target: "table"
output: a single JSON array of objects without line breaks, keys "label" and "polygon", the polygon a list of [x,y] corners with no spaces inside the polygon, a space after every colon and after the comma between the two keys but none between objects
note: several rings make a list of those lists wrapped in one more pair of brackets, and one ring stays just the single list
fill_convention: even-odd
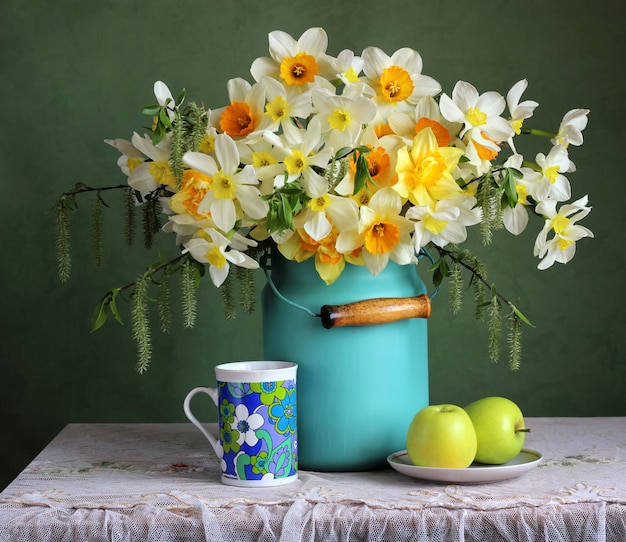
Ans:
[{"label": "table", "polygon": [[517,478],[487,484],[463,485],[421,481],[388,469],[365,473],[323,473],[300,471],[298,482],[272,489],[246,489],[220,484],[218,462],[200,432],[190,424],[69,424],[0,495],[0,541],[57,540],[121,541],[148,540],[171,541],[240,540],[438,540],[470,541],[483,540],[571,540],[626,541],[626,418],[527,418],[531,430],[524,447],[540,451],[544,458],[537,467]]}]

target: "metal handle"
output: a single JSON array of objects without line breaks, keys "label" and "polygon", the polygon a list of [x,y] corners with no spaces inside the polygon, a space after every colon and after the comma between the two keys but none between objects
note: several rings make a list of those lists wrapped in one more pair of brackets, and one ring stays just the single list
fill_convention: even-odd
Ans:
[{"label": "metal handle", "polygon": [[377,298],[341,305],[323,305],[320,312],[323,327],[329,329],[334,327],[374,325],[388,323],[410,318],[429,318],[431,311],[430,299],[425,293],[419,296],[404,298]]}]

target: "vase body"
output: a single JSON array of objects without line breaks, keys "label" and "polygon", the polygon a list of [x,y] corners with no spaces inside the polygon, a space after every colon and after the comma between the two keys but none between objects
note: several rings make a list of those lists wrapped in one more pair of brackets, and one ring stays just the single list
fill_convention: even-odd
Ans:
[{"label": "vase body", "polygon": [[425,285],[412,265],[400,266],[390,262],[383,272],[374,278],[365,267],[348,265],[336,282],[328,287],[318,275],[312,258],[300,264],[273,256],[270,268],[270,279],[280,296],[267,284],[262,291],[262,308],[264,355],[267,360],[292,361],[298,363],[298,451],[300,468],[307,470],[330,471],[352,471],[377,469],[385,466],[387,454],[406,448],[406,435],[413,415],[428,404],[428,364],[427,319],[413,318],[385,324],[324,329],[320,319],[291,304],[294,303],[319,314],[321,306],[350,303],[380,297],[409,297],[426,293]]}]

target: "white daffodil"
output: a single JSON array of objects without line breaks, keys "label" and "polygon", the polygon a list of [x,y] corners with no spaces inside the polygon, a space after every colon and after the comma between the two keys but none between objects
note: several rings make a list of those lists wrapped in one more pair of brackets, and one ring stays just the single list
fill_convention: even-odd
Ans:
[{"label": "white daffodil", "polygon": [[271,58],[265,57],[257,58],[253,63],[250,70],[252,75],[257,82],[266,76],[282,81],[286,86],[305,90],[309,84],[314,82],[315,76],[320,75],[327,77],[332,73],[325,55],[328,43],[327,33],[321,28],[310,28],[304,32],[297,41],[288,33],[281,31],[274,31],[269,34],[269,51]]},{"label": "white daffodil", "polygon": [[256,136],[260,137],[258,132],[261,128],[261,123],[264,118],[265,96],[265,86],[258,84],[252,85],[244,79],[236,78],[228,81],[227,88],[230,104],[222,108],[216,109],[211,112],[210,121],[215,128],[235,139],[252,139]]},{"label": "white daffodil", "polygon": [[278,80],[268,77],[263,77],[260,84],[265,90],[265,98],[266,102],[264,115],[264,119],[261,123],[260,129],[275,132],[286,123],[291,123],[293,118],[308,118],[311,113],[312,107],[311,94],[307,92],[303,93],[294,91],[293,87],[286,87]]},{"label": "white daffodil", "polygon": [[413,243],[416,252],[431,242],[438,246],[443,247],[450,243],[463,243],[467,237],[466,227],[479,223],[482,217],[480,209],[475,207],[476,199],[472,197],[468,197],[464,194],[460,194],[437,202],[434,207],[427,205],[411,207],[406,213],[406,218],[414,221]]},{"label": "white daffodil", "polygon": [[117,164],[123,173],[127,176],[139,165],[147,159],[129,140],[119,139],[105,139],[104,142],[109,145],[117,149],[121,154],[117,161]]},{"label": "white daffodil", "polygon": [[371,87],[376,94],[374,101],[378,108],[377,122],[386,122],[389,114],[398,110],[410,110],[421,96],[436,96],[441,90],[441,85],[431,77],[422,74],[422,59],[418,52],[409,48],[401,48],[389,56],[382,50],[376,47],[368,47],[362,53],[364,77],[363,81]]},{"label": "white daffodil", "polygon": [[275,186],[280,187],[286,182],[291,182],[301,179],[303,188],[309,197],[314,198],[323,196],[328,190],[328,183],[325,178],[315,171],[314,166],[323,169],[327,166],[332,155],[332,151],[328,146],[317,152],[322,144],[321,135],[321,127],[318,117],[314,117],[308,124],[306,129],[301,129],[288,125],[282,137],[272,132],[264,132],[264,138],[282,153],[284,168],[287,174],[286,181],[284,175],[280,175],[275,178]]},{"label": "white daffodil", "polygon": [[[585,227],[575,224],[591,211],[591,207],[587,206],[589,197],[585,196],[572,203],[564,205],[557,211],[557,200],[551,199],[540,202],[536,208],[537,213],[544,216],[546,221],[535,242],[534,255],[542,259],[537,268],[544,270],[556,262],[565,264],[574,257],[576,249],[576,241],[586,237],[593,237],[593,233]],[[554,234],[552,238],[548,239],[550,233]]]},{"label": "white daffodil", "polygon": [[340,231],[348,230],[357,227],[358,223],[358,207],[355,201],[350,198],[342,197],[327,193],[319,197],[309,200],[307,207],[301,214],[296,217],[294,224],[296,228],[302,228],[314,241],[319,242],[330,234],[333,230],[333,226]]},{"label": "white daffodil", "polygon": [[212,281],[216,287],[220,287],[228,275],[230,267],[229,262],[238,266],[250,269],[254,269],[258,268],[258,262],[246,254],[232,247],[229,239],[213,228],[208,228],[199,232],[198,236],[194,237],[184,244],[185,248],[185,252],[189,252],[194,259],[200,262],[209,264],[209,274]]},{"label": "white daffodil", "polygon": [[359,77],[363,69],[364,61],[361,57],[355,55],[353,51],[346,49],[338,54],[336,58],[331,58],[330,62],[336,78],[342,82],[347,88],[357,85],[357,86],[362,85]]},{"label": "white daffodil", "polygon": [[215,141],[215,151],[218,162],[210,156],[197,152],[189,152],[184,155],[183,160],[186,165],[208,175],[212,180],[210,188],[197,208],[197,212],[201,214],[209,212],[212,219],[218,228],[224,232],[229,232],[234,226],[237,219],[237,208],[235,201],[239,202],[244,213],[253,219],[260,219],[266,216],[268,209],[268,204],[260,198],[260,190],[255,186],[258,182],[253,166],[247,164],[239,171],[239,154],[235,142],[227,134],[219,134]]},{"label": "white daffodil", "polygon": [[480,95],[474,86],[464,81],[458,81],[453,90],[451,99],[447,94],[442,94],[440,101],[441,114],[449,121],[463,123],[464,127],[459,135],[486,149],[497,152],[500,150],[499,144],[512,136],[514,131],[509,122],[500,116],[505,108],[505,100],[500,94],[491,90]]},{"label": "white daffodil", "polygon": [[547,156],[542,153],[536,154],[536,163],[541,169],[541,173],[528,177],[531,184],[531,191],[533,198],[537,201],[542,201],[550,198],[559,201],[567,201],[571,196],[571,187],[569,181],[563,174],[571,170],[572,165],[567,151],[564,145],[555,145],[550,151]]},{"label": "white daffodil", "polygon": [[360,204],[367,205],[370,197],[379,188],[391,186],[397,182],[396,164],[398,149],[406,144],[400,136],[392,135],[386,135],[379,138],[372,126],[368,125],[364,130],[358,145],[370,148],[369,152],[364,154],[371,180],[358,194],[354,194],[354,186],[356,170],[356,165],[353,158],[351,158],[345,176],[335,188],[335,193],[348,197],[352,197]]},{"label": "white daffodil", "polygon": [[396,113],[389,116],[389,125],[393,132],[404,138],[409,145],[417,133],[426,128],[431,128],[435,136],[440,147],[444,147],[450,145],[459,133],[463,125],[457,122],[450,122],[442,116],[437,102],[433,97],[427,96],[419,99],[414,109],[411,111]]},{"label": "white daffodil", "polygon": [[557,136],[553,140],[553,144],[559,144],[579,146],[583,144],[583,137],[582,132],[587,125],[589,110],[587,109],[573,109],[565,114],[560,124]]},{"label": "white daffodil", "polygon": [[519,81],[511,88],[507,94],[506,101],[509,112],[511,117],[509,121],[516,135],[520,135],[523,122],[524,120],[532,116],[535,108],[539,105],[538,102],[531,100],[526,100],[520,103],[521,96],[528,86],[528,81],[524,79]]},{"label": "white daffodil", "polygon": [[402,201],[399,195],[391,188],[382,188],[375,193],[367,206],[361,206],[358,228],[341,232],[338,236],[336,242],[337,251],[346,254],[361,248],[364,262],[373,275],[379,274],[387,265],[390,258],[400,265],[405,265],[414,261],[414,254],[411,244],[410,234],[413,229],[413,223],[401,215],[402,209]]},{"label": "white daffodil", "polygon": [[138,191],[144,197],[162,185],[175,189],[176,181],[170,167],[169,159],[171,151],[171,137],[166,137],[156,145],[153,144],[149,136],[140,137],[135,131],[131,139],[133,146],[149,159],[143,162],[132,169],[129,174],[128,183],[133,189]]},{"label": "white daffodil", "polygon": [[[528,86],[528,80],[524,79],[517,82],[509,91],[506,98],[507,106],[510,113],[510,124],[514,131],[515,135],[520,135],[524,120],[532,116],[535,108],[539,105],[538,102],[531,100],[526,100],[520,103],[521,96]],[[508,140],[509,146],[516,152],[512,135]]]},{"label": "white daffodil", "polygon": [[274,189],[274,178],[284,172],[284,166],[282,163],[283,154],[265,139],[261,139],[256,141],[247,143],[236,142],[238,149],[241,163],[252,165],[258,180],[260,181],[259,189],[262,195],[270,194]]},{"label": "white daffodil", "polygon": [[370,99],[363,97],[338,96],[330,93],[323,89],[317,88],[313,90],[313,101],[319,114],[321,130],[324,134],[330,132],[325,139],[328,146],[336,150],[345,147],[354,147],[365,125],[373,120],[376,114],[376,106]]}]

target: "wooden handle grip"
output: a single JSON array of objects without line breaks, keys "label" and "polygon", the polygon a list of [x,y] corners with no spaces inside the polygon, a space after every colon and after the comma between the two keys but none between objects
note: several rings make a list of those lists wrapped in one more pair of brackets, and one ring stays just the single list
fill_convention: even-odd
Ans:
[{"label": "wooden handle grip", "polygon": [[326,329],[345,326],[359,326],[383,324],[410,318],[429,318],[431,311],[430,299],[427,295],[423,294],[418,296],[405,298],[378,298],[341,305],[323,305],[320,312],[322,324]]}]

